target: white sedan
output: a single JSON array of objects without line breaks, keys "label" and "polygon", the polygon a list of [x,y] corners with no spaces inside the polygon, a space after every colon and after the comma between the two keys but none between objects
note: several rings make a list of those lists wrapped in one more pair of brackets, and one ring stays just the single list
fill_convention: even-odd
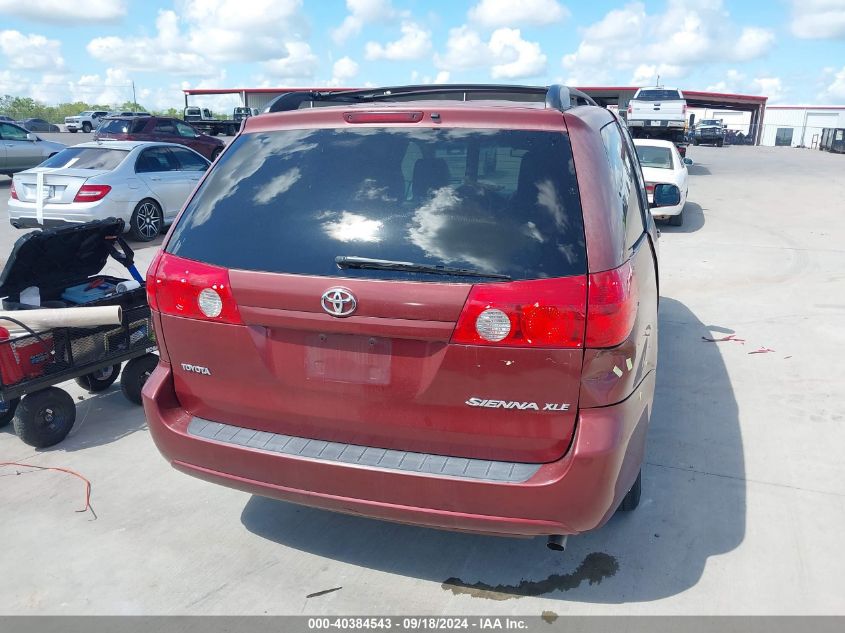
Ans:
[{"label": "white sedan", "polygon": [[182,145],[158,142],[102,141],[79,144],[65,149],[36,167],[14,175],[8,205],[11,224],[17,228],[58,226],[114,217],[123,219],[132,238],[141,241],[154,240],[166,225],[172,222],[210,164],[203,156]]},{"label": "white sedan", "polygon": [[683,225],[683,210],[687,199],[688,189],[688,174],[687,165],[693,164],[691,159],[681,157],[674,144],[668,141],[648,139],[635,139],[634,142],[645,180],[649,203],[651,203],[655,184],[663,183],[674,184],[679,188],[681,196],[680,203],[674,206],[660,207],[651,210],[655,219],[668,220],[671,225],[678,226]]}]

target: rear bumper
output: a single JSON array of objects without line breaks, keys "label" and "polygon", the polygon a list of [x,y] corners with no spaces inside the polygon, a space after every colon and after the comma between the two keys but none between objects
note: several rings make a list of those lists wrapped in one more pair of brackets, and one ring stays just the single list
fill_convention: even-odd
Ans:
[{"label": "rear bumper", "polygon": [[192,416],[180,406],[173,388],[170,366],[162,361],[147,382],[143,393],[145,411],[156,446],[175,468],[202,479],[258,495],[341,512],[437,528],[508,535],[576,534],[602,526],[611,516],[636,477],[643,458],[645,439],[654,387],[654,373],[649,374],[626,401],[613,406],[581,411],[573,443],[566,455],[558,461],[540,464],[533,476],[523,482],[510,483],[349,464],[284,454],[202,438],[187,432]]},{"label": "rear bumper", "polygon": [[662,128],[681,129],[685,128],[687,122],[683,120],[663,120],[656,118],[654,119],[636,119],[627,121],[628,127]]},{"label": "rear bumper", "polygon": [[115,217],[123,219],[128,225],[129,213],[122,212],[118,205],[89,203],[77,204],[45,204],[43,211],[43,224],[39,224],[35,214],[35,205],[32,203],[9,200],[8,207],[10,224],[16,228],[56,228],[105,219],[109,217]]}]

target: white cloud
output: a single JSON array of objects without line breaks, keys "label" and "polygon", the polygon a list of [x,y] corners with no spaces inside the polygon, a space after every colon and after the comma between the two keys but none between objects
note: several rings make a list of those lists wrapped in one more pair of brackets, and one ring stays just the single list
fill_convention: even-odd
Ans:
[{"label": "white cloud", "polygon": [[52,40],[38,34],[30,34],[26,35],[15,30],[2,30],[0,34],[0,50],[8,59],[8,67],[12,69],[39,70],[45,70],[49,69],[58,70],[64,67],[64,61],[61,55],[61,43],[57,40]]},{"label": "white cloud", "polygon": [[309,79],[313,77],[319,64],[317,56],[313,53],[309,44],[302,42],[293,42],[285,45],[287,56],[266,61],[263,65],[266,71],[276,77],[284,79]]},{"label": "white cloud", "polygon": [[736,61],[743,61],[755,59],[767,53],[774,42],[774,35],[771,31],[757,27],[745,27],[742,31],[738,40],[734,46],[733,56]]},{"label": "white cloud", "polygon": [[824,92],[822,98],[829,101],[845,102],[845,65],[843,68],[834,74],[833,79]]},{"label": "white cloud", "polygon": [[792,20],[791,29],[793,34],[797,37],[805,39],[832,39],[845,37],[845,3],[841,0],[792,0]]},{"label": "white cloud", "polygon": [[708,85],[705,90],[711,92],[748,94],[768,97],[770,103],[782,100],[786,92],[780,77],[757,77],[750,79],[743,73],[735,69],[729,69],[718,82]]},{"label": "white cloud", "polygon": [[337,44],[342,44],[350,38],[360,34],[364,26],[369,23],[391,20],[400,14],[392,6],[391,0],[346,0],[348,13],[341,25],[332,31],[332,37]]},{"label": "white cloud", "polygon": [[682,0],[670,0],[664,13],[647,14],[643,2],[632,2],[622,8],[610,11],[599,21],[584,29],[578,49],[562,58],[562,65],[571,72],[590,79],[591,84],[608,81],[620,71],[630,71],[633,77],[639,81],[659,73],[662,78],[681,78],[687,75],[692,67],[727,61],[748,61],[764,56],[774,44],[774,34],[769,30],[754,26],[740,28],[733,23],[721,0],[709,0],[691,4]]},{"label": "white cloud", "polygon": [[249,0],[249,10],[244,10],[243,2],[235,0],[180,0],[176,3],[179,11],[160,10],[156,19],[156,34],[152,36],[122,37],[111,35],[92,39],[87,46],[88,53],[96,59],[134,71],[165,72],[193,77],[214,75],[216,64],[239,62],[269,62],[293,72],[316,66],[316,59],[301,39],[306,26],[301,10],[301,0]]},{"label": "white cloud", "polygon": [[735,69],[729,69],[726,73],[724,77],[717,82],[706,87],[705,90],[709,92],[734,93],[740,93],[746,84],[746,75]]},{"label": "white cloud", "polygon": [[758,77],[751,80],[751,88],[750,93],[756,95],[767,96],[770,103],[781,101],[786,91],[783,86],[782,80],[778,77]]},{"label": "white cloud", "polygon": [[464,25],[450,30],[446,52],[442,54],[436,54],[434,60],[438,69],[450,71],[487,67],[492,78],[499,79],[514,79],[544,75],[547,58],[538,43],[524,40],[519,29],[501,28],[494,31],[487,42],[483,41],[479,34],[468,26]]},{"label": "white cloud", "polygon": [[468,19],[485,27],[513,26],[522,24],[529,25],[546,25],[562,21],[570,15],[569,11],[556,0],[481,0],[468,11]]},{"label": "white cloud", "polygon": [[449,82],[450,77],[450,73],[447,71],[439,71],[434,79],[433,83],[438,84],[445,84]]},{"label": "white cloud", "polygon": [[[107,68],[104,77],[98,74],[84,75],[77,80],[69,82],[69,91],[72,99],[94,104],[119,105],[132,100],[131,78],[127,74],[126,69]],[[136,93],[136,98],[140,97]]]},{"label": "white cloud", "polygon": [[675,79],[683,76],[685,69],[677,65],[665,64],[640,64],[634,71],[630,83],[634,85],[656,85],[658,76],[662,85],[667,79]]},{"label": "white cloud", "polygon": [[66,0],[0,0],[0,13],[42,22],[58,23],[64,27],[81,25],[93,22],[113,22],[125,17],[127,10],[127,0],[74,0],[70,3]]},{"label": "white cloud", "polygon": [[330,86],[339,87],[348,87],[349,82],[359,73],[359,64],[347,56],[336,61],[333,65],[332,79],[328,82]]},{"label": "white cloud", "polygon": [[194,0],[181,0],[181,17],[188,27],[188,45],[194,51],[218,62],[248,61],[263,61],[276,57],[285,50],[286,42],[302,39],[307,25],[301,12],[302,0],[246,0]]},{"label": "white cloud", "polygon": [[161,10],[156,19],[157,35],[153,37],[122,38],[115,36],[96,37],[87,44],[87,51],[92,57],[105,63],[116,64],[128,71],[160,71],[191,76],[212,74],[214,70],[204,57],[187,49],[182,39],[179,28],[179,19],[176,12]]},{"label": "white cloud", "polygon": [[367,60],[376,60],[383,59],[395,61],[400,60],[412,60],[424,57],[431,49],[431,32],[424,29],[414,22],[404,22],[401,26],[402,37],[398,40],[384,44],[372,41],[367,43],[365,49],[365,56]]}]

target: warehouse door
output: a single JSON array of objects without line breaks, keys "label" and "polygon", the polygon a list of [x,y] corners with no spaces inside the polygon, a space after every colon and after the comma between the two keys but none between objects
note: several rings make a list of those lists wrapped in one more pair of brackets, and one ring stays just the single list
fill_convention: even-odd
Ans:
[{"label": "warehouse door", "polygon": [[790,128],[777,128],[775,143],[776,146],[792,146],[793,128],[789,127]]}]

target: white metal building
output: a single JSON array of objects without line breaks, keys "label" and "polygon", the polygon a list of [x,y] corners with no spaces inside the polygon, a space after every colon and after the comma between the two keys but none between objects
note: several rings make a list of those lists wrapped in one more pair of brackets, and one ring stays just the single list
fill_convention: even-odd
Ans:
[{"label": "white metal building", "polygon": [[835,106],[785,105],[768,105],[765,110],[764,127],[761,137],[761,144],[771,146],[802,146],[816,148],[824,128],[845,128],[845,105]]}]

